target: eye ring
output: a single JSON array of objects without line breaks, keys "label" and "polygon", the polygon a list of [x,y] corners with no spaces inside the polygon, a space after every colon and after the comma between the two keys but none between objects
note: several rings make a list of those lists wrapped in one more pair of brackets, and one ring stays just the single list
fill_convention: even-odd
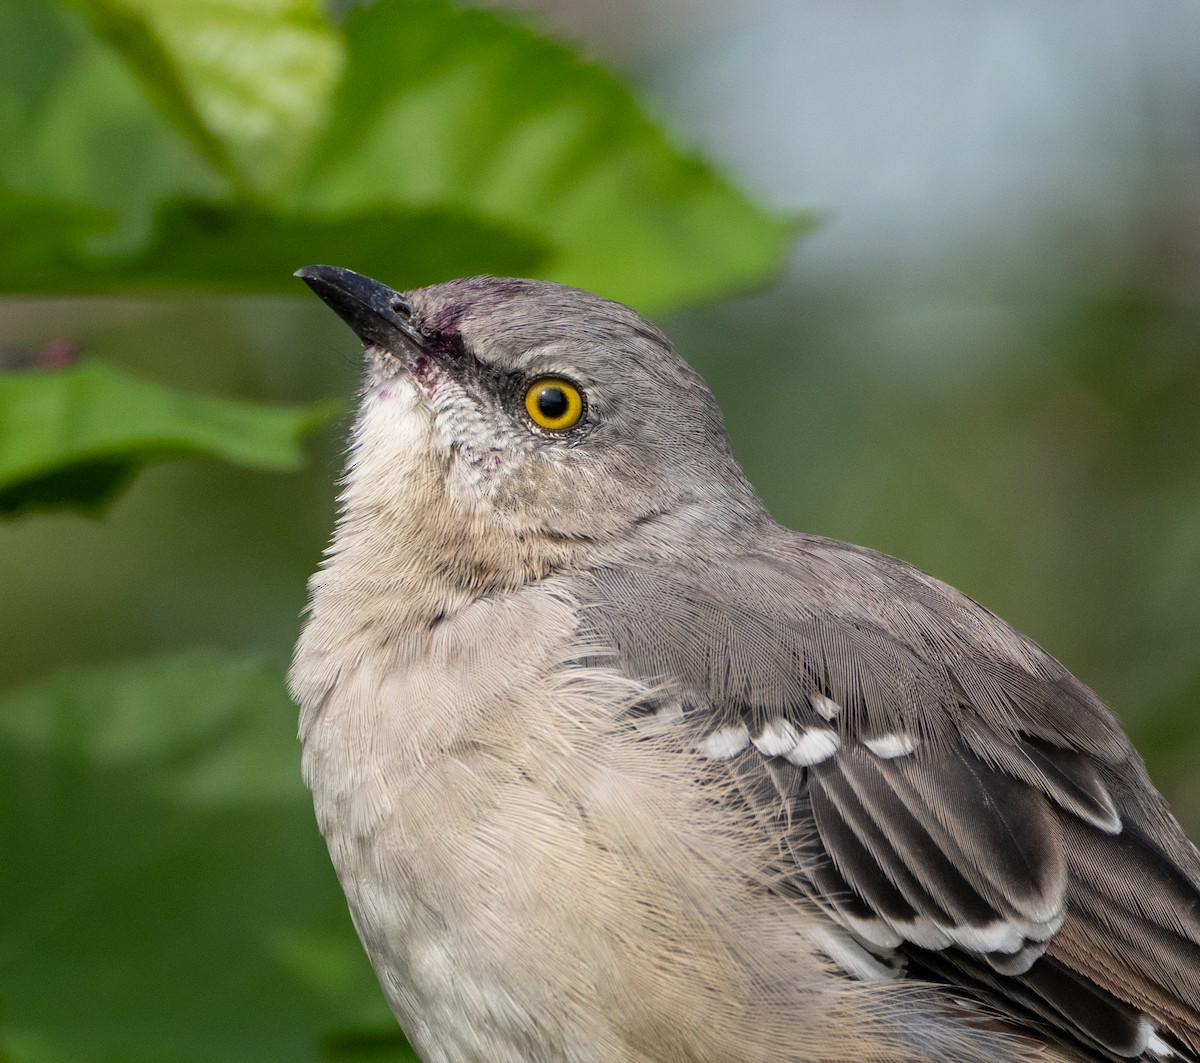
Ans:
[{"label": "eye ring", "polygon": [[586,408],[586,403],[583,392],[569,380],[554,376],[538,377],[530,382],[525,391],[524,400],[525,411],[535,425],[548,431],[563,432],[575,427],[582,419]]}]

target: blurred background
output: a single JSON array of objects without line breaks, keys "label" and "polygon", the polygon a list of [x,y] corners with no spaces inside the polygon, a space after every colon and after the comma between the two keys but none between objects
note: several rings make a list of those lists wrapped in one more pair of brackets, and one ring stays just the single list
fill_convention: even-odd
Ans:
[{"label": "blurred background", "polygon": [[[905,559],[963,589],[1040,642],[1116,709],[1192,837],[1200,836],[1200,112],[1200,8],[1190,2],[958,0],[607,0],[513,0],[527,18],[615,70],[678,143],[697,149],[761,202],[782,211],[816,210],[821,224],[797,244],[780,276],[764,288],[653,315],[717,392],[739,457],[777,518],[792,527],[862,543]],[[203,647],[254,652],[285,666],[313,571],[331,528],[345,417],[314,436],[305,472],[274,477],[198,460],[150,467],[101,521],[70,514],[35,515],[0,524],[0,687],[13,688],[59,669]],[[349,331],[298,283],[295,296],[4,300],[0,305],[0,344],[39,345],[63,336],[128,371],[199,391],[284,403],[354,395],[359,351]]]}]

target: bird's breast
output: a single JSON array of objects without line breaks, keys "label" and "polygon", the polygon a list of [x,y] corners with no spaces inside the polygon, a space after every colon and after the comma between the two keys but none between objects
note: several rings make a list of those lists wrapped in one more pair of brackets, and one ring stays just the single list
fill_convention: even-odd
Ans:
[{"label": "bird's breast", "polygon": [[[547,894],[571,887],[563,867],[586,868],[588,840],[577,802],[564,799],[562,788],[582,747],[571,743],[569,720],[605,711],[612,698],[577,675],[564,685],[562,668],[576,624],[571,604],[544,585],[516,595],[475,602],[431,626],[396,611],[386,639],[376,625],[352,634],[353,624],[341,623],[346,638],[332,654],[329,641],[336,588],[317,598],[308,626],[320,629],[301,639],[293,669],[293,690],[301,704],[304,770],[319,821],[364,947],[408,1036],[428,1060],[484,1061],[593,1058],[567,1051],[547,1028],[563,1021],[563,1006],[555,997],[563,978],[540,938],[558,938],[546,930]],[[543,1043],[559,1046],[544,1056]]]}]

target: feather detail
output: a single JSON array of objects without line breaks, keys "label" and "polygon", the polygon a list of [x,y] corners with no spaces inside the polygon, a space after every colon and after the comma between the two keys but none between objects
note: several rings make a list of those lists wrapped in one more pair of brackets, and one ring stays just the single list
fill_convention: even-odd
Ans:
[{"label": "feather detail", "polygon": [[[862,549],[777,530],[755,549],[692,569],[604,571],[593,575],[592,639],[625,675],[671,690],[685,708],[680,727],[716,777],[779,856],[767,874],[775,889],[813,901],[840,931],[829,934],[829,954],[857,978],[906,968],[966,993],[1089,1059],[1200,1060],[1200,859],[1167,810],[1111,713],[1059,664],[976,603],[902,563]],[[863,964],[862,949],[880,960]]]}]

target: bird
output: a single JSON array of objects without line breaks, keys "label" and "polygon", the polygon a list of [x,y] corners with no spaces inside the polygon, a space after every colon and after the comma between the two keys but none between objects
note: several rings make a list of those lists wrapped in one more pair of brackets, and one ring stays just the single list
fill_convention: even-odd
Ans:
[{"label": "bird", "polygon": [[736,460],[713,393],[657,327],[623,304],[552,282],[483,276],[402,292],[342,267],[319,265],[296,272],[362,341],[365,364],[331,544],[315,576],[288,680],[298,712],[303,774],[356,930],[406,1039],[425,1063],[970,1063],[1200,1060],[1200,858],[1109,708],[1054,658],[976,601],[902,561],[863,547],[789,530],[773,520]]}]

